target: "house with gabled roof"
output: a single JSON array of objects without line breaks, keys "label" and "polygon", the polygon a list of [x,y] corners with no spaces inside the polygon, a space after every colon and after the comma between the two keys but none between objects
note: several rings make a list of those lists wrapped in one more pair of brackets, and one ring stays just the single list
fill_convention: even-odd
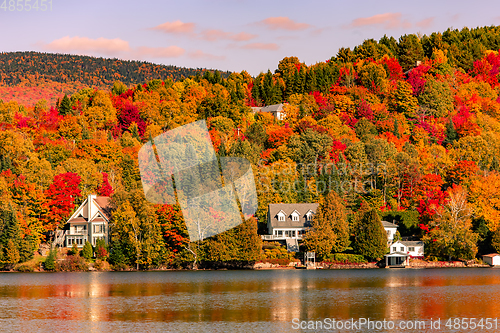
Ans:
[{"label": "house with gabled roof", "polygon": [[385,255],[385,259],[386,267],[396,266],[403,267],[409,264],[409,258],[424,258],[424,241],[397,241],[393,243],[389,246],[390,254]]},{"label": "house with gabled roof", "polygon": [[397,231],[398,225],[387,221],[382,221],[382,224],[386,232],[387,237],[387,241],[388,245],[392,244]]},{"label": "house with gabled roof", "polygon": [[288,204],[281,203],[277,204],[269,204],[267,227],[268,227],[268,235],[262,235],[262,240],[286,241],[288,251],[298,251],[298,240],[301,240],[307,229],[311,227],[311,223],[318,208],[318,203],[298,203]]},{"label": "house with gabled roof", "polygon": [[89,241],[95,247],[97,239],[104,239],[107,244],[110,236],[109,235],[110,207],[109,209],[110,198],[105,196],[89,195],[68,220],[65,229],[65,247],[72,247],[75,242],[78,247],[83,247],[86,241]]},{"label": "house with gabled roof", "polygon": [[278,120],[283,120],[285,113],[283,108],[285,104],[281,103],[280,104],[268,105],[269,106],[259,107],[252,107],[252,110],[254,113],[259,112],[263,112],[270,113]]}]

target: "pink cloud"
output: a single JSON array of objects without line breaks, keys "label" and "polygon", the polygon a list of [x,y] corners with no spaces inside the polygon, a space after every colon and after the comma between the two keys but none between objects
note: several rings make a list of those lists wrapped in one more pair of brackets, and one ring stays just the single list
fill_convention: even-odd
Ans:
[{"label": "pink cloud", "polygon": [[385,13],[383,14],[379,14],[369,17],[360,18],[354,19],[348,27],[352,28],[366,26],[380,25],[388,29],[392,29],[402,27],[407,28],[412,26],[408,21],[402,21],[402,13]]},{"label": "pink cloud", "polygon": [[277,44],[273,43],[251,43],[243,46],[244,49],[248,49],[265,50],[278,50],[279,48],[279,46]]},{"label": "pink cloud", "polygon": [[417,27],[424,28],[428,28],[432,26],[434,22],[435,17],[429,17],[431,18],[427,18],[420,21],[415,24]]},{"label": "pink cloud", "polygon": [[206,53],[200,50],[195,50],[197,51],[191,52],[189,53],[189,57],[195,59],[214,60],[223,60],[227,58],[224,56],[219,56],[211,54]]},{"label": "pink cloud", "polygon": [[294,21],[287,17],[270,17],[259,22],[259,23],[264,25],[268,28],[272,30],[303,30],[308,28],[312,26],[306,23],[299,23]]},{"label": "pink cloud", "polygon": [[257,35],[243,32],[240,33],[232,35],[231,39],[235,41],[247,41],[253,39],[257,37]]},{"label": "pink cloud", "polygon": [[186,52],[183,48],[176,46],[170,46],[168,47],[140,47],[136,49],[135,53],[140,57],[166,58],[178,57],[184,54]]},{"label": "pink cloud", "polygon": [[209,41],[224,40],[243,41],[247,41],[253,39],[257,37],[257,35],[247,33],[243,32],[235,34],[216,29],[204,30],[206,31],[201,32],[199,38]]},{"label": "pink cloud", "polygon": [[166,22],[159,25],[150,29],[155,30],[156,30],[167,33],[182,34],[187,34],[192,33],[195,27],[195,23],[185,23],[179,20],[172,22]]},{"label": "pink cloud", "polygon": [[122,52],[126,52],[130,50],[129,42],[117,38],[113,39],[109,39],[101,37],[96,39],[92,39],[87,37],[81,37],[77,36],[73,37],[66,36],[66,37],[61,38],[44,45],[44,48],[54,51],[61,52],[96,52],[106,54],[114,54]]}]

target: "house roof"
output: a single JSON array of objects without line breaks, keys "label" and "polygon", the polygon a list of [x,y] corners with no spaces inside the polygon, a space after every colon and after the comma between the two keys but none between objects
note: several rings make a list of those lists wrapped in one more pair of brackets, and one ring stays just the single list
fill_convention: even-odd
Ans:
[{"label": "house roof", "polygon": [[408,257],[409,255],[409,254],[401,252],[393,252],[389,254],[387,254],[384,256],[391,257]]},{"label": "house roof", "polygon": [[262,107],[260,110],[262,112],[273,112],[282,111],[283,109],[283,105],[282,103],[280,104],[276,104]]},{"label": "house roof", "polygon": [[418,246],[422,246],[425,244],[421,241],[401,241],[399,242],[408,247],[409,246],[414,246],[412,247]]},{"label": "house roof", "polygon": [[[304,227],[309,227],[310,223],[306,220],[304,216],[310,210],[314,213],[316,213],[318,207],[318,203],[300,203],[286,204],[280,203],[282,204],[269,204],[269,214],[271,227],[275,228],[284,227],[293,227],[297,228]],[[299,214],[299,221],[292,221],[291,214],[296,210]],[[283,211],[285,215],[285,221],[278,221],[277,214],[281,211]]]},{"label": "house roof", "polygon": [[387,221],[382,221],[383,227],[386,228],[398,228],[398,225],[395,224]]},{"label": "house roof", "polygon": [[488,254],[482,256],[484,257],[492,257],[499,256],[499,254],[495,253],[491,253],[493,254]]},{"label": "house roof", "polygon": [[92,200],[96,203],[96,204],[99,210],[100,211],[104,214],[107,219],[109,220],[111,216],[110,215],[109,205],[110,203],[110,197],[104,196],[99,196]]}]

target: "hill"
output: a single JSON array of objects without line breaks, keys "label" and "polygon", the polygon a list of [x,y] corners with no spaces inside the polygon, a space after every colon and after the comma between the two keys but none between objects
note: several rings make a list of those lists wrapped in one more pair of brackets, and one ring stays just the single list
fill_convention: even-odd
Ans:
[{"label": "hill", "polygon": [[[40,99],[46,99],[49,105],[53,105],[57,99],[62,97],[66,94],[70,95],[85,87],[105,88],[113,85],[114,81],[120,81],[128,86],[150,81],[154,79],[164,80],[170,78],[174,81],[199,74],[203,75],[207,70],[155,64],[141,61],[131,61],[65,54],[40,53],[36,52],[8,52],[0,54],[0,99],[6,102],[14,100],[23,105],[32,106]],[[230,73],[222,73],[224,77]]]},{"label": "hill", "polygon": [[116,59],[110,59],[76,55],[29,52],[9,52],[0,54],[0,84],[12,86],[21,83],[24,78],[32,76],[62,83],[71,82],[78,82],[91,86],[101,86],[112,85],[117,79],[127,85],[137,84],[155,79],[163,80],[170,78],[175,81],[185,77],[193,76],[198,73],[203,74],[207,69],[197,69],[155,64],[141,61],[131,61]]}]

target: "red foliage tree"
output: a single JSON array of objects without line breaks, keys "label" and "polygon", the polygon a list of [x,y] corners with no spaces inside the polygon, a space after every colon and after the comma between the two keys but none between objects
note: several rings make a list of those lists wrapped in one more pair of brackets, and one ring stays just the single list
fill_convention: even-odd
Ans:
[{"label": "red foliage tree", "polygon": [[103,180],[101,186],[98,188],[97,193],[100,196],[111,196],[113,193],[114,192],[112,187],[110,183],[109,184],[108,174],[104,172],[102,173],[103,177]]},{"label": "red foliage tree", "polygon": [[47,216],[45,216],[43,220],[46,231],[53,231],[66,222],[66,220],[74,210],[75,204],[75,200],[81,196],[81,192],[79,186],[81,179],[79,175],[75,173],[68,172],[63,174],[56,175],[53,182],[45,192],[47,209]]}]

